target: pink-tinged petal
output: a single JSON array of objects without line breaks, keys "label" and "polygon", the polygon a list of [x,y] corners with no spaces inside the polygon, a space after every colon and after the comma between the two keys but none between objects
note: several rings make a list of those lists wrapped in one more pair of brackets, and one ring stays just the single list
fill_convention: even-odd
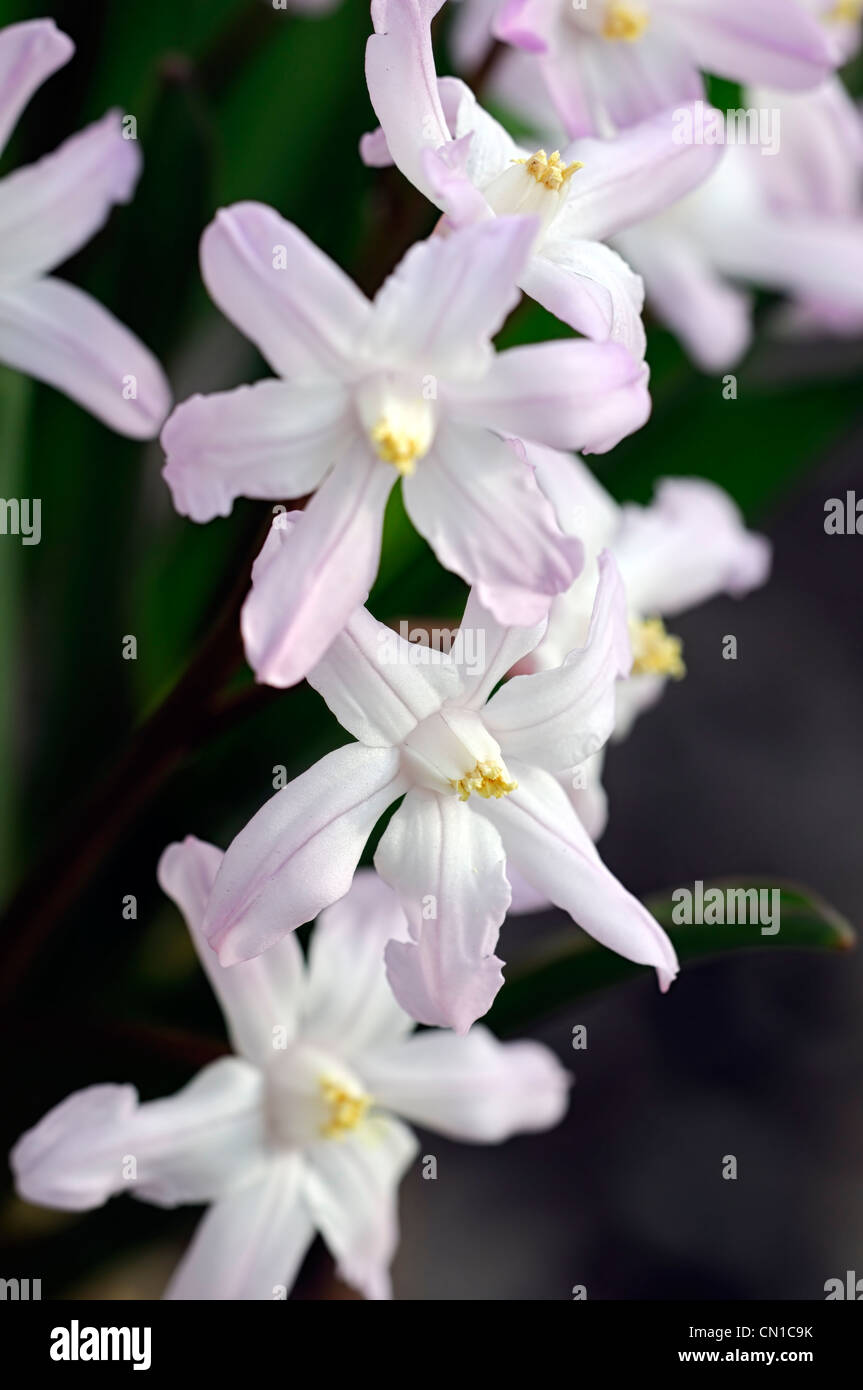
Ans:
[{"label": "pink-tinged petal", "polygon": [[137,141],[123,139],[120,112],[114,111],[64,142],[53,154],[0,180],[0,285],[16,285],[49,271],[81,249],[104,224],[114,204],[129,202],[140,173],[141,157]]},{"label": "pink-tinged petal", "polygon": [[335,381],[290,385],[276,379],[209,396],[195,395],[177,407],[166,423],[160,439],[168,461],[163,471],[177,511],[201,523],[229,513],[237,496],[259,499],[301,498],[315,489],[331,466],[345,453],[357,431],[345,387]]},{"label": "pink-tinged petal", "polygon": [[203,934],[203,921],[212,886],[225,855],[215,846],[189,836],[182,842],[169,845],[160,858],[157,874],[160,887],[175,902],[186,920],[195,948],[222,1009],[234,1051],[262,1067],[272,1059],[274,1029],[279,1028],[279,1038],[291,1040],[297,1032],[304,991],[304,966],[302,952],[294,936],[289,934],[258,958],[230,967],[222,966]]},{"label": "pink-tinged petal", "polygon": [[384,810],[406,790],[407,783],[399,768],[399,751],[352,744],[333,751],[272,797],[231,843],[215,881],[204,924],[204,932],[223,965],[232,965],[257,955],[346,894],[369,833]]},{"label": "pink-tinged petal", "polygon": [[304,1186],[304,1199],[336,1263],[339,1276],[371,1301],[391,1298],[389,1268],[398,1243],[397,1194],[402,1177],[417,1155],[417,1139],[407,1127],[391,1116],[376,1116],[340,1141],[325,1140],[308,1150]]},{"label": "pink-tinged petal", "polygon": [[447,77],[439,79],[438,85],[442,103],[456,145],[461,145],[466,151],[465,166],[469,177],[478,189],[483,189],[513,161],[523,153],[506,129],[480,105],[471,89],[461,79]]},{"label": "pink-tinged petal", "polygon": [[443,236],[436,236],[413,246],[376,296],[366,348],[377,361],[388,362],[394,369],[415,366],[424,373],[447,379],[477,376],[487,369],[492,356],[491,341],[520,297],[515,283],[527,263],[535,236],[537,221],[532,218],[493,219]]},{"label": "pink-tinged petal", "polygon": [[276,373],[284,377],[321,374],[343,376],[355,370],[356,343],[367,326],[371,306],[350,279],[301,232],[266,205],[246,201],[221,210],[203,234],[200,253],[202,276],[212,299],[226,317],[257,346]]},{"label": "pink-tinged petal", "polygon": [[837,76],[808,92],[778,95],[775,91],[748,89],[747,100],[756,111],[777,111],[779,119],[777,128],[781,133],[781,148],[778,157],[757,155],[751,162],[759,190],[768,199],[771,211],[782,216],[801,213],[855,217],[860,207],[861,169],[863,165],[863,113]]},{"label": "pink-tinged petal", "polygon": [[[749,219],[739,227],[733,225],[722,239],[713,234],[711,251],[715,261],[725,274],[744,279],[764,287],[857,309],[863,309],[863,240],[858,220],[842,220],[811,215],[789,219],[761,217]],[[736,244],[741,237],[746,245]]]},{"label": "pink-tinged petal", "polygon": [[210,1064],[177,1094],[168,1099],[139,1104],[134,1086],[98,1085],[74,1093],[52,1110],[17,1142],[9,1158],[19,1195],[35,1204],[66,1210],[88,1210],[122,1191],[165,1207],[214,1199],[255,1173],[264,1156],[262,1077],[258,1069],[237,1058],[227,1057]]},{"label": "pink-tinged petal", "polygon": [[436,205],[446,214],[446,227],[450,229],[463,227],[491,217],[492,213],[482,194],[475,186],[468,173],[468,155],[473,136],[469,134],[435,151],[427,150],[423,152],[423,168]]},{"label": "pink-tinged petal", "polygon": [[516,866],[509,861],[506,872],[511,886],[512,895],[508,916],[540,912],[548,909],[553,906],[546,893],[539,891],[526,881]]},{"label": "pink-tinged petal", "polygon": [[365,134],[361,137],[359,148],[361,158],[364,164],[369,167],[385,168],[393,166],[393,160],[383,130],[379,127],[372,131]]},{"label": "pink-tinged petal", "polygon": [[599,559],[599,580],[587,642],[582,648],[571,652],[562,667],[514,677],[502,686],[485,707],[482,720],[501,746],[505,757],[527,762],[556,773],[576,767],[599,750],[613,731],[615,711],[615,682],[630,672],[632,656],[628,632],[627,596],[611,552],[604,552]]},{"label": "pink-tinged petal", "polygon": [[359,1066],[360,1055],[371,1049],[403,1039],[413,1028],[413,1020],[397,1003],[385,976],[384,952],[387,941],[407,939],[408,932],[405,914],[394,891],[371,869],[359,869],[346,896],[322,912],[312,934],[309,958],[309,976],[302,1033],[304,1039],[329,1047]]},{"label": "pink-tinged petal", "polygon": [[596,554],[609,544],[619,525],[620,510],[618,505],[579,456],[531,443],[526,446],[526,456],[535,470],[539,486],[552,504],[561,527],[566,533],[580,536],[590,554]]},{"label": "pink-tinged petal", "polygon": [[374,862],[379,873],[398,893],[409,922],[411,941],[390,943],[386,949],[387,974],[393,991],[403,1008],[419,1022],[466,1032],[476,1019],[486,1013],[503,982],[502,963],[493,953],[510,898],[502,846],[494,829],[457,798],[417,789],[412,790],[391,820],[378,846]]},{"label": "pink-tinged petal", "polygon": [[797,89],[811,87],[828,75],[834,64],[827,37],[815,18],[799,0],[760,0],[756,6],[749,0],[664,0],[663,17],[700,66],[721,76],[745,83],[760,83],[768,87]]},{"label": "pink-tinged petal", "polygon": [[252,589],[242,611],[241,623],[247,658],[259,681],[278,687],[292,686],[308,674],[367,597],[378,569],[384,513],[387,499],[397,477],[396,469],[382,463],[362,440],[333,469],[309,503],[293,530],[278,537],[281,545],[272,544],[268,565],[255,566]]},{"label": "pink-tinged petal", "polygon": [[373,0],[371,12],[375,33],[369,38],[366,50],[365,71],[370,99],[385,136],[393,161],[414,186],[430,197],[422,165],[422,150],[439,148],[451,138],[439,96],[430,29],[432,20],[443,4],[443,0]]},{"label": "pink-tinged petal", "polygon": [[551,507],[537,486],[534,473],[514,445],[481,428],[446,422],[439,429],[433,450],[402,485],[406,509],[417,530],[428,540],[442,564],[477,586],[479,599],[501,623],[530,626],[542,619],[551,596],[568,588],[580,568],[583,556],[580,542],[559,532]]},{"label": "pink-tinged petal", "polygon": [[532,258],[519,284],[523,290],[562,321],[593,340],[619,342],[637,359],[643,358],[646,350],[646,336],[641,316],[644,294],[643,282],[612,249],[597,242],[547,238],[538,254]]},{"label": "pink-tinged petal", "polygon": [[566,1112],[571,1078],[548,1047],[533,1041],[502,1043],[480,1024],[462,1038],[447,1032],[428,1031],[368,1056],[363,1062],[363,1078],[382,1105],[415,1123],[467,1143],[499,1143],[518,1133],[546,1130],[557,1124]]},{"label": "pink-tinged petal", "polygon": [[15,124],[34,93],[48,77],[69,61],[74,51],[75,45],[68,36],[57,28],[52,19],[38,19],[7,26],[0,31],[0,151],[4,148]]},{"label": "pink-tinged petal", "polygon": [[308,683],[319,692],[343,727],[361,742],[371,746],[391,746],[402,742],[421,720],[437,712],[446,698],[455,696],[460,686],[459,672],[445,654],[432,647],[410,642],[377,620],[364,608],[359,608],[307,676]]},{"label": "pink-tinged petal", "polygon": [[493,823],[501,835],[507,855],[529,883],[570,914],[581,927],[603,945],[634,962],[656,967],[661,988],[666,989],[679,970],[674,950],[664,931],[642,904],[630,894],[606,868],[561,786],[549,772],[522,764],[507,763],[511,774],[519,783],[517,790],[497,800],[483,801],[479,812]]},{"label": "pink-tinged petal", "polygon": [[695,363],[707,373],[734,367],[747,350],[752,337],[751,296],[724,281],[692,239],[674,233],[658,219],[655,223],[623,233],[615,241],[626,258],[644,276],[649,304],[660,320],[676,334]]},{"label": "pink-tinged petal", "polygon": [[[544,635],[547,621],[545,616],[532,626],[508,626],[498,621],[482,603],[477,590],[471,589],[460,627],[463,632],[471,634],[471,646],[479,657],[474,670],[468,670],[465,664],[460,669],[462,680],[462,691],[458,701],[460,706],[477,710],[484,706],[492,691],[522,659],[535,649]],[[468,650],[466,638],[461,649],[465,654]]]},{"label": "pink-tinged petal", "polygon": [[[599,134],[610,124],[617,129],[634,126],[654,115],[703,97],[703,85],[695,62],[685,46],[666,24],[657,24],[651,26],[634,42],[610,42],[601,37],[580,37],[546,60],[551,70],[550,89],[569,132],[574,136],[584,133],[583,109],[585,104],[596,116],[595,133]],[[570,84],[579,98],[573,105],[568,101]]]},{"label": "pink-tinged petal", "polygon": [[298,1154],[283,1154],[271,1159],[261,1175],[215,1203],[204,1215],[163,1297],[170,1301],[221,1301],[280,1300],[289,1291],[315,1234],[315,1227],[302,1194],[303,1162]]},{"label": "pink-tinged petal", "polygon": [[455,6],[448,35],[449,45],[458,71],[472,72],[487,55],[493,40],[491,25],[502,0],[467,0]]},{"label": "pink-tinged petal", "polygon": [[510,349],[497,355],[482,382],[447,387],[447,402],[459,419],[483,425],[493,430],[560,449],[581,449],[587,452],[605,452],[646,422],[650,412],[647,367],[619,344],[557,340]]},{"label": "pink-tinged petal", "polygon": [[[684,141],[681,136],[691,128],[692,104],[665,110],[608,140],[584,139],[575,141],[565,152],[567,161],[580,160],[584,166],[569,183],[569,195],[552,227],[555,240],[573,239],[601,241],[666,209],[705,180],[723,157],[723,146]],[[707,122],[713,113],[711,107],[704,107],[703,119]]]},{"label": "pink-tinged petal", "polygon": [[504,0],[493,23],[493,33],[498,40],[533,54],[547,53],[552,40],[556,7],[547,0]]},{"label": "pink-tinged petal", "polygon": [[50,277],[0,291],[0,359],[7,364],[57,388],[120,434],[136,439],[149,439],[157,434],[171,406],[170,386],[158,361],[139,339],[89,294],[61,280]]},{"label": "pink-tinged petal", "polygon": [[673,616],[723,592],[739,598],[765,582],[770,570],[771,548],[767,539],[746,529],[739,509],[724,490],[705,480],[694,478],[670,478],[659,482],[652,505],[644,509],[631,503],[623,508],[621,526],[614,549],[631,605],[642,614]]}]

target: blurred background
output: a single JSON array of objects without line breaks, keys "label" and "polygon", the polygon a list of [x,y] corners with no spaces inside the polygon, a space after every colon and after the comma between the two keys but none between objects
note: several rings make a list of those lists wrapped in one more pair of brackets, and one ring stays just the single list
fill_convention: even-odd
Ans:
[{"label": "blurred background", "polygon": [[[42,544],[30,548],[0,537],[0,901],[16,905],[0,932],[3,1149],[70,1090],[97,1081],[133,1081],[146,1099],[174,1090],[225,1043],[219,1016],[196,965],[181,920],[154,883],[161,848],[189,832],[225,845],[272,790],[275,766],[294,774],[346,738],[313,690],[256,691],[235,640],[235,605],[269,510],[241,501],[230,518],[199,527],[173,514],[157,448],[123,441],[58,394],[4,369],[0,373],[0,496],[42,498]],[[402,1191],[403,1242],[395,1267],[396,1297],[422,1299],[568,1299],[577,1284],[592,1298],[823,1298],[825,1280],[863,1269],[863,965],[860,957],[769,949],[689,967],[664,999],[649,974],[536,1021],[534,1029],[576,1073],[570,1117],[557,1131],[490,1151],[422,1136],[423,1152],[438,1156],[438,1181],[409,1177]],[[690,673],[607,759],[611,820],[601,850],[611,868],[639,895],[721,876],[793,879],[816,890],[857,925],[863,915],[861,537],[824,534],[824,501],[863,486],[862,342],[778,343],[763,332],[739,370],[737,400],[723,400],[721,381],[697,374],[669,334],[648,324],[654,416],[639,434],[593,464],[616,498],[648,501],[658,476],[701,475],[722,484],[776,547],[772,582],[744,602],[717,601],[677,621]],[[177,399],[258,379],[267,369],[208,302],[197,271],[197,239],[218,206],[243,198],[265,200],[298,224],[371,292],[436,215],[393,171],[366,171],[356,154],[359,136],[374,124],[362,74],[369,6],[349,0],[319,19],[276,11],[262,0],[149,0],[144,8],[112,0],[43,4],[0,0],[0,25],[49,14],[77,43],[77,56],[36,94],[3,158],[2,172],[38,158],[112,105],[136,117],[146,167],[136,196],[61,274],[94,292],[164,360]],[[16,1201],[5,1176],[0,1208],[0,1276],[42,1278],[43,1297],[158,1297],[198,1213],[166,1212],[125,1198],[82,1218],[35,1210]],[[380,618],[459,616],[464,592],[410,528],[394,492],[373,609]],[[563,921],[551,915],[506,923],[501,954],[511,961]],[[503,330],[506,344],[567,332],[532,304]],[[319,1251],[312,1251],[297,1297],[340,1297]],[[738,636],[738,661],[722,661],[722,637]],[[587,1025],[587,1050],[571,1050],[574,1025]],[[723,1156],[738,1158],[738,1180],[722,1180]],[[137,660],[122,658],[125,636],[137,637]],[[199,685],[181,681],[196,651]]]}]

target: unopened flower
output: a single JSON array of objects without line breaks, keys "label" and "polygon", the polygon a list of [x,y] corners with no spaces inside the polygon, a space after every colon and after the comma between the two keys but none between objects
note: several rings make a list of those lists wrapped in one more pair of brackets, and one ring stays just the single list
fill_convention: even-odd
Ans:
[{"label": "unopened flower", "polygon": [[532,623],[546,610],[550,597],[568,587],[582,562],[580,543],[562,535],[529,467],[509,437],[604,451],[643,422],[649,411],[645,368],[619,345],[557,340],[494,354],[490,341],[517,300],[516,282],[535,236],[534,219],[501,219],[415,245],[372,303],[294,227],[264,205],[241,204],[221,212],[202,238],[202,269],[210,294],[284,378],[209,397],[195,396],[175,410],[164,428],[165,472],[177,509],[201,522],[229,512],[236,495],[283,500],[315,493],[275,563],[255,586],[244,615],[244,628],[257,634],[249,655],[260,680],[280,686],[296,683],[315,664],[368,593],[377,573],[384,508],[393,485],[401,479],[406,510],[443,565],[477,585],[483,600],[501,621]]},{"label": "unopened flower", "polygon": [[430,31],[437,0],[380,0],[372,8],[376,31],[367,45],[366,70],[369,94],[382,128],[360,144],[364,158],[375,165],[394,161],[404,175],[446,214],[446,226],[456,226],[500,215],[530,214],[539,220],[530,255],[518,279],[522,289],[563,321],[593,339],[622,341],[637,355],[645,350],[641,317],[643,286],[625,262],[603,243],[610,235],[667,207],[707,176],[722,152],[710,146],[674,142],[670,110],[612,141],[581,140],[558,149],[522,147],[479,105],[470,89],[457,79],[436,77]]},{"label": "unopened flower", "polygon": [[[808,7],[812,0],[592,0],[587,4],[574,4],[572,0],[498,0],[490,17],[489,44],[495,37],[530,56],[538,67],[562,123],[572,136],[585,133],[607,134],[610,128],[629,128],[658,111],[704,95],[700,69],[740,82],[755,82],[790,90],[810,88],[823,79],[835,64],[834,51]],[[488,14],[488,0],[463,0],[463,23],[469,21],[472,5]],[[473,54],[479,49],[474,27],[467,41]],[[436,10],[443,0],[425,0]]]},{"label": "unopened flower", "polygon": [[[503,980],[494,947],[510,900],[509,863],[597,940],[631,960],[655,966],[665,988],[678,969],[672,947],[654,918],[603,866],[555,775],[574,767],[602,746],[614,724],[614,683],[631,668],[627,610],[614,561],[605,555],[587,640],[559,669],[518,677],[493,694],[499,681],[540,642],[545,626],[504,628],[480,603],[475,590],[469,598],[461,628],[482,635],[469,673],[451,654],[420,666],[412,646],[360,608],[308,678],[356,742],[332,752],[270,799],[229,846],[208,907],[204,931],[225,966],[259,954],[345,893],[369,835],[386,808],[404,796],[377,848],[375,867],[399,894],[410,925],[410,939],[387,947],[389,979],[400,1002],[419,1022],[451,1026],[462,1032],[487,1011]],[[257,586],[291,536],[282,526],[272,528],[254,577]]]},{"label": "unopened flower", "polygon": [[[159,364],[138,339],[87,293],[47,273],[76,253],[102,226],[114,204],[129,202],[140,172],[141,161],[137,141],[124,138],[120,113],[114,111],[71,138],[37,163],[6,176],[0,183],[0,360],[59,389],[118,432],[138,439],[155,436],[170,406],[170,389]],[[4,146],[21,112],[38,87],[73,56],[74,44],[49,20],[34,20],[0,29],[0,148]]]},{"label": "unopened flower", "polygon": [[18,1141],[10,1157],[19,1195],[33,1203],[77,1212],[99,1206],[122,1191],[165,1207],[202,1202],[211,1204],[165,1294],[172,1300],[269,1300],[286,1296],[317,1230],[323,1235],[343,1279],[373,1300],[390,1297],[389,1266],[398,1241],[397,1188],[417,1154],[417,1143],[404,1118],[468,1143],[498,1143],[513,1134],[546,1129],[557,1123],[567,1108],[569,1076],[546,1047],[530,1041],[501,1044],[482,1026],[463,1038],[431,1031],[414,1036],[410,1019],[395,1002],[384,977],[383,950],[387,939],[405,934],[405,919],[392,892],[370,871],[358,874],[348,895],[322,915],[313,936],[307,965],[295,937],[287,936],[261,959],[223,970],[201,935],[201,919],[222,855],[217,848],[191,837],[166,849],[159,866],[160,883],[181,909],[224,1014],[236,1056],[215,1060],[170,1099],[141,1103],[132,1085],[94,1085],[69,1096]]}]

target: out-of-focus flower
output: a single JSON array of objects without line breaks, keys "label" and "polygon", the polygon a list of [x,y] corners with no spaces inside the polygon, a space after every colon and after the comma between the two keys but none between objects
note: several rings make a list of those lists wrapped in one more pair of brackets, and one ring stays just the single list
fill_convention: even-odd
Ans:
[{"label": "out-of-focus flower", "polygon": [[531,213],[538,218],[537,236],[518,283],[526,292],[563,321],[593,339],[622,341],[637,355],[644,354],[644,332],[641,320],[643,285],[625,263],[603,241],[617,231],[647,218],[680,198],[708,175],[722,152],[714,146],[675,143],[669,110],[613,141],[580,140],[560,150],[521,148],[478,103],[467,85],[454,78],[436,79],[429,24],[440,0],[382,1],[372,7],[376,31],[367,45],[366,72],[370,96],[381,127],[360,143],[365,161],[378,165],[392,161],[446,216],[448,226],[457,226],[495,216]]},{"label": "out-of-focus flower", "polygon": [[[568,134],[607,134],[611,129],[631,126],[668,106],[694,100],[704,95],[699,68],[738,81],[794,90],[812,87],[825,78],[836,62],[830,43],[804,0],[600,0],[576,3],[571,0],[500,0],[492,13],[489,35],[533,56]],[[470,26],[458,45],[462,52],[477,53],[480,22],[490,9],[487,0],[463,0],[462,25]],[[474,2],[481,7],[480,17],[471,18],[470,9]]]},{"label": "out-of-focus flower", "polygon": [[401,477],[406,510],[443,565],[477,585],[483,601],[501,621],[532,623],[546,610],[550,596],[569,587],[581,562],[580,544],[562,535],[530,469],[507,436],[603,451],[643,423],[650,411],[645,367],[619,345],[559,340],[494,354],[490,341],[519,296],[514,283],[524,267],[536,231],[534,219],[498,219],[414,246],[371,305],[349,280],[293,226],[262,205],[242,204],[222,212],[203,236],[201,265],[210,294],[284,378],[205,398],[197,395],[177,408],[164,428],[165,472],[178,510],[201,522],[229,511],[236,495],[272,499],[297,498],[317,489],[282,551],[257,584],[243,615],[250,659],[260,679],[281,687],[299,681],[316,662],[369,591],[377,571],[384,509],[392,486]]},{"label": "out-of-focus flower", "polygon": [[[159,363],[137,338],[87,293],[46,273],[76,253],[104,224],[113,205],[129,202],[140,172],[141,158],[136,140],[125,138],[120,112],[111,112],[35,164],[6,176],[0,183],[0,360],[62,391],[116,431],[136,439],[155,436],[170,407],[170,390]],[[71,58],[75,45],[49,20],[35,20],[0,29],[0,148],[4,147],[24,107],[38,87]]]},{"label": "out-of-focus flower", "polygon": [[[268,801],[229,847],[208,908],[204,931],[225,966],[255,956],[345,893],[368,836],[388,805],[405,796],[378,845],[376,869],[398,892],[410,924],[410,940],[387,947],[388,976],[399,1001],[419,1022],[451,1026],[461,1033],[487,1011],[503,980],[494,946],[510,900],[508,862],[601,943],[632,960],[656,967],[663,988],[677,971],[674,953],[659,925],[604,867],[555,776],[599,750],[614,725],[614,683],[631,665],[626,605],[615,563],[605,555],[587,640],[559,669],[518,677],[492,695],[498,682],[540,642],[546,624],[506,629],[470,595],[460,630],[461,648],[418,665],[416,649],[360,608],[308,678],[345,728],[360,740],[329,754]],[[272,527],[254,581],[290,539],[283,525]]]},{"label": "out-of-focus flower", "polygon": [[863,166],[863,126],[858,112],[837,78],[808,93],[788,95],[759,89],[745,95],[746,110],[778,112],[778,150],[766,155],[757,144],[730,144],[721,165],[705,184],[660,216],[624,232],[614,240],[618,248],[644,276],[650,307],[678,336],[695,362],[709,372],[734,366],[749,345],[752,332],[750,297],[743,284],[782,292],[794,301],[797,326],[856,333],[863,325],[863,202],[860,183]]},{"label": "out-of-focus flower", "polygon": [[845,64],[859,51],[861,39],[861,22],[863,18],[863,3],[859,0],[804,0],[807,7],[821,22],[825,36],[837,63]]},{"label": "out-of-focus flower", "polygon": [[314,932],[307,966],[295,937],[288,936],[260,959],[227,969],[221,968],[200,932],[206,901],[223,855],[216,847],[190,837],[166,850],[159,864],[159,883],[181,909],[224,1015],[236,1055],[212,1062],[175,1097],[141,1104],[132,1085],[96,1085],[70,1095],[19,1140],[10,1158],[19,1193],[33,1203],[69,1210],[90,1210],[123,1191],[164,1207],[203,1202],[211,1204],[165,1294],[171,1300],[270,1300],[286,1294],[317,1229],[323,1235],[344,1280],[374,1300],[390,1297],[389,1266],[398,1242],[397,1188],[417,1153],[416,1138],[397,1115],[467,1143],[498,1143],[513,1134],[546,1129],[557,1123],[567,1109],[569,1076],[546,1047],[530,1041],[502,1044],[480,1026],[463,1038],[432,1032],[412,1036],[412,1022],[392,998],[383,970],[383,943],[406,932],[406,921],[391,890],[369,871],[358,873],[349,894],[323,914]]},{"label": "out-of-focus flower", "polygon": [[[740,598],[766,581],[770,569],[771,548],[766,538],[746,530],[737,506],[721,488],[701,478],[670,478],[660,481],[651,506],[618,505],[579,459],[535,446],[527,452],[564,530],[577,532],[585,544],[586,564],[571,589],[552,603],[545,637],[518,667],[519,672],[556,668],[569,651],[585,642],[598,584],[598,555],[607,548],[616,560],[625,590],[634,660],[631,672],[617,681],[614,738],[624,738],[640,712],[660,698],[668,680],[685,675],[681,640],[667,632],[663,622],[722,593]],[[600,752],[560,780],[593,839],[600,837],[607,821],[607,803],[601,779],[604,752]],[[522,885],[513,883],[516,910],[523,908],[527,896]]]}]

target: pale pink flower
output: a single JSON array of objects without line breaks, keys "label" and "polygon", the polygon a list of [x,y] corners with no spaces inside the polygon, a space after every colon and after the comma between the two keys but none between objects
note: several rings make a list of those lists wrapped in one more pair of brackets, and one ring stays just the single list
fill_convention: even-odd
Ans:
[{"label": "pale pink flower", "polygon": [[[138,439],[155,436],[170,406],[170,390],[159,363],[142,343],[87,293],[47,273],[76,253],[102,226],[114,205],[130,202],[142,163],[137,141],[123,138],[122,117],[116,110],[69,139],[52,154],[5,177],[0,184],[0,360],[59,389],[119,433]],[[5,145],[22,110],[40,85],[71,58],[75,45],[47,19],[16,24],[0,30],[0,149]]]},{"label": "pale pink flower", "polygon": [[570,1077],[547,1048],[531,1040],[502,1044],[480,1026],[462,1038],[440,1032],[413,1033],[412,1021],[396,1003],[383,975],[383,943],[406,934],[406,922],[393,893],[372,872],[360,872],[347,895],[323,913],[313,935],[307,964],[295,937],[287,936],[262,958],[226,970],[219,965],[200,932],[206,901],[223,856],[217,848],[190,837],[164,851],[159,867],[160,884],[181,908],[224,1015],[236,1055],[214,1061],[173,1097],[141,1104],[132,1085],[97,1084],[68,1096],[17,1142],[10,1158],[18,1192],[26,1201],[63,1210],[87,1211],[122,1191],[164,1207],[201,1202],[210,1204],[164,1296],[173,1300],[270,1300],[286,1296],[317,1230],[325,1238],[342,1278],[372,1300],[390,1297],[389,1267],[398,1242],[397,1193],[400,1180],[418,1156],[417,1141],[404,1119],[465,1142],[489,1144],[556,1125],[567,1109]]}]

